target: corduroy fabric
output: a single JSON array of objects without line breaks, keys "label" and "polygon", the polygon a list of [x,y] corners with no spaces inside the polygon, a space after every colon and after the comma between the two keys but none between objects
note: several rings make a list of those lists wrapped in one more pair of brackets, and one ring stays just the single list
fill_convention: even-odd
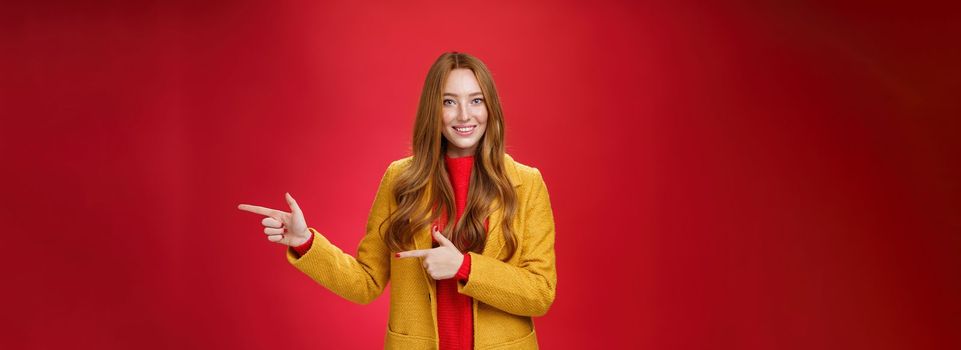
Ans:
[{"label": "corduroy fabric", "polygon": [[[505,155],[505,168],[517,194],[517,210],[511,226],[518,244],[517,253],[507,258],[501,226],[503,214],[496,200],[491,205],[496,209],[489,218],[488,238],[481,254],[470,252],[471,263],[468,281],[458,283],[458,291],[473,298],[474,349],[538,349],[533,317],[545,315],[555,298],[556,278],[554,247],[555,228],[547,187],[538,169],[515,162],[511,156]],[[391,163],[383,176],[368,217],[366,232],[359,244],[356,257],[345,253],[314,229],[309,228],[313,235],[311,248],[299,258],[292,248],[287,250],[286,257],[293,266],[335,294],[356,303],[367,304],[381,294],[390,280],[391,284],[390,308],[384,345],[388,349],[438,349],[438,341],[436,313],[437,297],[434,284],[418,259],[394,258],[384,241],[380,223],[397,207],[391,195],[395,176],[411,164],[411,156]],[[432,244],[431,227],[425,227],[414,234],[414,249],[429,249]]]}]

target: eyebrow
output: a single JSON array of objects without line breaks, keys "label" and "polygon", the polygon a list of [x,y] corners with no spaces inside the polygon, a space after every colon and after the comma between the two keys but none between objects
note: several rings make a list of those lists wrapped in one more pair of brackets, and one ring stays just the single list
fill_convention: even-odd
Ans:
[{"label": "eyebrow", "polygon": [[[467,96],[482,95],[484,94],[481,92],[474,92],[472,93],[471,93]],[[459,97],[458,96],[457,94],[449,93],[445,93],[442,95],[447,96]]]}]

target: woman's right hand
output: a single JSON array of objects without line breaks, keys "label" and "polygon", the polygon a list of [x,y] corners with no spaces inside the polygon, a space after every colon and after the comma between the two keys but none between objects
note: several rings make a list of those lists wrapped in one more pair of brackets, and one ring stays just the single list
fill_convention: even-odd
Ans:
[{"label": "woman's right hand", "polygon": [[261,222],[264,227],[264,231],[269,241],[294,247],[299,246],[307,242],[311,235],[302,212],[294,199],[289,193],[285,193],[286,200],[290,208],[291,212],[286,212],[259,206],[244,204],[239,204],[238,209],[266,216]]}]

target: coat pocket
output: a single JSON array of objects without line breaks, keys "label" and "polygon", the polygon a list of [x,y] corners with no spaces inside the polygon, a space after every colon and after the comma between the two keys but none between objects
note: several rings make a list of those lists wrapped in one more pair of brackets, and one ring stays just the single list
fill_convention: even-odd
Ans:
[{"label": "coat pocket", "polygon": [[514,349],[523,350],[534,349],[538,349],[538,345],[537,340],[536,333],[533,328],[530,333],[521,338],[491,345],[483,348],[485,350],[501,350]]},{"label": "coat pocket", "polygon": [[402,349],[425,350],[432,350],[437,349],[435,340],[431,338],[405,334],[394,332],[388,327],[385,339],[384,349]]}]

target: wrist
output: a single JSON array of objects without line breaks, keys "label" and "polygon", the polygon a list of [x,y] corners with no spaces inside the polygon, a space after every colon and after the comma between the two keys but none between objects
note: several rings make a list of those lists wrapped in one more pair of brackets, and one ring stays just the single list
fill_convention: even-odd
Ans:
[{"label": "wrist", "polygon": [[298,235],[291,235],[290,243],[291,247],[298,247],[298,248],[303,246],[311,240],[312,234],[309,229]]},{"label": "wrist", "polygon": [[469,253],[464,253],[462,262],[460,266],[455,275],[455,278],[459,281],[466,281],[468,280],[471,268],[471,261]]}]

